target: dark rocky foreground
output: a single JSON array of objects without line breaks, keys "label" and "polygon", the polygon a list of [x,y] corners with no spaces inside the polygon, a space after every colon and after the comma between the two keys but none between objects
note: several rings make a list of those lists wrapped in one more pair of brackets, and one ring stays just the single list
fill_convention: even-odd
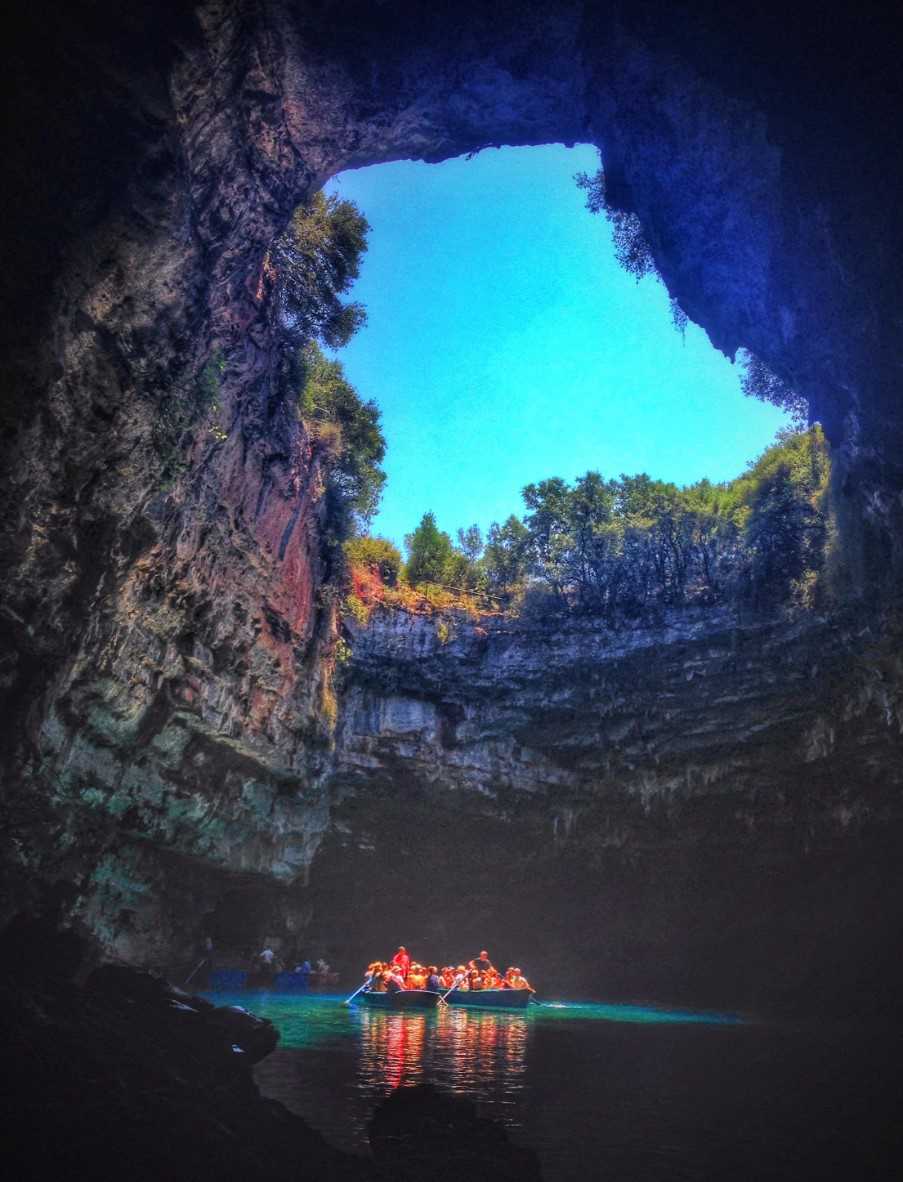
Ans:
[{"label": "dark rocky foreground", "polygon": [[250,1067],[275,1048],[279,1037],[271,1024],[235,1007],[220,1007],[174,987],[158,975],[115,965],[97,967],[80,986],[74,982],[87,948],[74,933],[60,933],[53,922],[20,917],[0,936],[0,1032],[4,1045],[3,1114],[4,1167],[13,1178],[274,1180],[314,1179],[420,1178],[425,1168],[436,1179],[459,1177],[462,1169],[473,1179],[539,1179],[535,1155],[511,1146],[499,1125],[477,1117],[471,1105],[424,1088],[397,1091],[376,1113],[371,1130],[372,1161],[336,1151],[300,1117],[259,1094]]}]

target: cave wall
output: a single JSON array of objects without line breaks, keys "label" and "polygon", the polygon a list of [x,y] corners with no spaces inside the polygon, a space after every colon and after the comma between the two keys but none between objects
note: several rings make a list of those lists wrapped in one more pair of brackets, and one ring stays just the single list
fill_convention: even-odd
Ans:
[{"label": "cave wall", "polygon": [[804,391],[836,444],[838,518],[845,523],[850,589],[888,595],[899,567],[901,430],[896,359],[899,319],[899,160],[885,145],[900,86],[885,28],[851,8],[839,18],[771,5],[732,17],[713,5],[607,4],[390,4],[228,0],[172,6],[44,3],[18,13],[7,35],[9,104],[3,282],[2,660],[5,847],[2,890],[7,912],[39,899],[51,882],[69,884],[68,906],[112,952],[155,960],[186,950],[201,921],[239,882],[305,882],[336,799],[330,683],[337,623],[320,536],[323,483],[320,458],[275,387],[266,250],[297,202],[342,168],[405,157],[437,160],[492,145],[590,141],[602,146],[614,200],[640,214],[667,285],[724,351],[746,344]]},{"label": "cave wall", "polygon": [[855,618],[745,618],[723,608],[673,611],[655,627],[613,630],[591,620],[533,623],[495,618],[445,618],[377,608],[367,626],[346,622],[352,654],[342,674],[343,700],[331,786],[334,822],[303,895],[315,910],[310,938],[328,942],[339,929],[346,946],[365,958],[376,933],[387,946],[400,934],[417,955],[467,957],[487,943],[504,964],[526,959],[547,990],[766,1009],[842,1009],[866,981],[870,1006],[890,1008],[900,976],[893,950],[903,929],[903,884],[897,854],[903,830],[903,682],[898,641]]}]

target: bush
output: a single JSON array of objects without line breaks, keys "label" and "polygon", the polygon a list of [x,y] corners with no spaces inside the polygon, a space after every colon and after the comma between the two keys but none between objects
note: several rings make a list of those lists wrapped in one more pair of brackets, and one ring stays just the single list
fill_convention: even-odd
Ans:
[{"label": "bush", "polygon": [[385,538],[363,535],[348,540],[344,545],[345,561],[352,567],[363,567],[377,572],[383,584],[392,588],[397,584],[403,562],[401,553],[393,543]]}]

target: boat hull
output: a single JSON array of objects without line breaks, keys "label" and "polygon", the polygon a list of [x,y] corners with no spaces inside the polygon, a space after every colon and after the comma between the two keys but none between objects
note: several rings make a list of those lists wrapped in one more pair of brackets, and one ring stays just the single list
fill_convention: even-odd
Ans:
[{"label": "boat hull", "polygon": [[531,994],[529,989],[499,989],[497,990],[481,990],[463,991],[453,990],[445,996],[448,1005],[472,1008],[488,1008],[523,1009],[527,1007]]},{"label": "boat hull", "polygon": [[355,1000],[361,1004],[370,1008],[392,1010],[425,1009],[435,1008],[438,1004],[441,995],[436,992],[424,990],[401,990],[393,993],[381,993],[367,992],[359,994]]}]

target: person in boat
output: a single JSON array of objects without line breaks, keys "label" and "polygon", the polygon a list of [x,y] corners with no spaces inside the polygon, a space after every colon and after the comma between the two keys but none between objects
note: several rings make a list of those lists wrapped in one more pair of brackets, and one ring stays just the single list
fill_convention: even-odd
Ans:
[{"label": "person in boat", "polygon": [[482,974],[494,968],[489,958],[488,951],[482,949],[478,957],[468,962],[468,968],[476,970]]},{"label": "person in boat", "polygon": [[368,971],[373,970],[370,974],[370,984],[367,992],[383,993],[386,992],[386,975],[387,967],[385,963],[377,961],[368,966]]},{"label": "person in boat", "polygon": [[384,977],[387,993],[394,993],[405,990],[406,986],[405,979],[398,966],[394,966]]},{"label": "person in boat", "polygon": [[282,962],[271,947],[266,947],[257,955],[254,962],[252,971],[261,976],[266,977],[275,977],[283,968]]},{"label": "person in boat", "polygon": [[440,975],[443,990],[449,990],[454,986],[455,978],[455,970],[453,966],[444,966]]},{"label": "person in boat", "polygon": [[484,987],[483,976],[478,970],[474,969],[469,972],[469,987],[470,991],[481,991]]},{"label": "person in boat", "polygon": [[405,979],[407,988],[421,990],[426,987],[427,975],[423,967],[418,963],[413,963]]},{"label": "person in boat", "polygon": [[411,962],[410,956],[404,946],[399,946],[390,963],[400,969],[403,978],[406,978],[410,968]]},{"label": "person in boat", "polygon": [[459,965],[455,973],[453,983],[455,989],[462,991],[469,990],[469,977],[467,969],[464,965]]},{"label": "person in boat", "polygon": [[512,974],[508,980],[510,988],[517,989],[526,989],[532,993],[536,993],[527,979],[522,975],[520,967],[515,967]]},{"label": "person in boat", "polygon": [[443,981],[438,972],[437,966],[429,966],[426,988],[431,991],[438,992],[442,991],[443,987]]}]

